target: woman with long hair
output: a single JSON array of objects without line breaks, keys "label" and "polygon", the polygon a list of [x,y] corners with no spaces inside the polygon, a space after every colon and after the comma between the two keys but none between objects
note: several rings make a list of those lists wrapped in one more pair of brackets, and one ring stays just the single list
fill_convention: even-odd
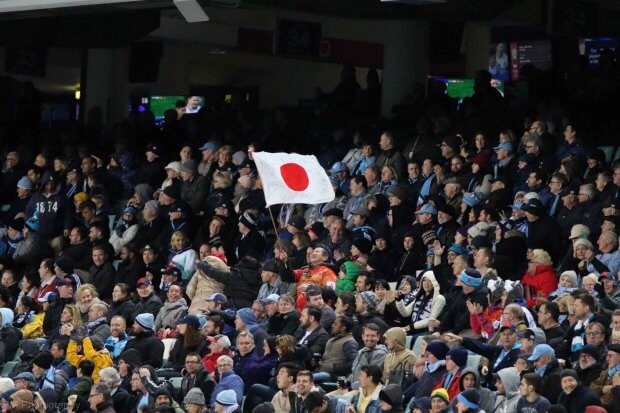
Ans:
[{"label": "woman with long hair", "polygon": [[123,283],[117,283],[114,287],[112,294],[112,301],[107,315],[108,323],[114,316],[119,315],[126,319],[127,324],[132,324],[131,316],[135,309],[135,303],[132,301],[130,293],[132,288],[127,284]]},{"label": "woman with long hair", "polygon": [[21,282],[21,290],[17,298],[16,303],[16,309],[23,297],[29,297],[34,298],[37,290],[40,286],[41,282],[41,278],[37,272],[26,272],[23,276]]},{"label": "woman with long hair", "polygon": [[78,289],[75,295],[76,304],[79,309],[81,313],[81,317],[83,322],[88,322],[88,313],[90,309],[93,304],[102,302],[98,297],[98,293],[94,285],[90,284],[82,284]]},{"label": "woman with long hair", "polygon": [[197,252],[193,249],[189,239],[185,233],[181,231],[176,231],[171,235],[170,248],[168,258],[168,265],[172,265],[178,268],[181,272],[183,284],[187,284],[191,278],[195,271],[195,262],[197,258]]},{"label": "woman with long hair", "polygon": [[279,356],[280,363],[292,363],[296,365],[301,369],[305,369],[305,362],[307,351],[304,347],[297,345],[293,336],[289,335],[282,335],[277,338],[276,343],[276,350]]},{"label": "woman with long hair", "polygon": [[179,371],[183,368],[185,361],[185,356],[190,353],[197,353],[202,357],[207,353],[208,348],[205,340],[200,330],[201,326],[198,317],[194,315],[189,315],[179,320],[176,327],[178,331],[177,339],[169,355],[167,367]]},{"label": "woman with long hair", "polygon": [[428,332],[428,323],[429,319],[438,317],[445,304],[445,297],[440,294],[440,287],[432,271],[427,271],[421,276],[420,287],[408,304],[405,304],[404,299],[396,299],[396,306],[398,310],[403,317],[409,317],[410,320],[406,327],[411,335],[417,335]]}]

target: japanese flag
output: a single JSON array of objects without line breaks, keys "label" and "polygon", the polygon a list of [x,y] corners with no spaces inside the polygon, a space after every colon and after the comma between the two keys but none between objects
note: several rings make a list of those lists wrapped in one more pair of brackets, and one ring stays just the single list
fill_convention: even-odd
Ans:
[{"label": "japanese flag", "polygon": [[315,156],[281,153],[256,152],[252,155],[261,178],[267,206],[278,204],[298,203],[313,204],[328,202],[334,199],[335,195],[330,180],[325,171],[321,166]]}]

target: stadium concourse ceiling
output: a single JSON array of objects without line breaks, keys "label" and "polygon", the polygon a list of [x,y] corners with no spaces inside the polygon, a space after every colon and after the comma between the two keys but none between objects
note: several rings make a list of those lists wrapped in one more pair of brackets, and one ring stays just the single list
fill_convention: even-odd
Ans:
[{"label": "stadium concourse ceiling", "polygon": [[[443,3],[432,4],[435,0],[403,0],[397,1],[363,0],[204,0],[197,0],[203,7],[242,8],[267,7],[348,18],[383,19],[410,19],[449,20],[487,20],[495,17],[526,0],[447,0]],[[23,10],[6,13],[2,11],[3,4],[47,3],[43,0],[0,0],[0,19],[24,19],[72,15],[89,13],[102,13],[175,8],[172,0],[91,0],[95,3],[109,3],[78,7],[60,7],[55,5],[45,9]],[[88,0],[65,0],[77,4],[82,1],[88,4]],[[54,0],[50,3],[66,1],[64,0]],[[420,4],[411,4],[406,2],[414,2]]]}]

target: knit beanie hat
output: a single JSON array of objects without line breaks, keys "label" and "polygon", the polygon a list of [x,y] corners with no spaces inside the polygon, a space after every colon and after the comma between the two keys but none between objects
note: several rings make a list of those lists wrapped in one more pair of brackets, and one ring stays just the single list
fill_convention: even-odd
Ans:
[{"label": "knit beanie hat", "polygon": [[439,388],[434,390],[433,390],[431,394],[431,400],[436,397],[442,399],[446,404],[450,404],[449,394],[445,388]]},{"label": "knit beanie hat", "polygon": [[470,243],[471,247],[479,249],[482,248],[491,248],[492,244],[488,237],[484,235],[480,235],[473,238]]},{"label": "knit beanie hat", "polygon": [[360,292],[360,296],[367,308],[367,312],[371,313],[376,311],[378,304],[378,300],[374,292],[369,291],[365,291],[361,293]]},{"label": "knit beanie hat", "polygon": [[579,381],[579,379],[577,373],[574,369],[564,369],[561,374],[561,378],[570,377],[574,378],[575,380]]},{"label": "knit beanie hat", "polygon": [[360,252],[361,253],[367,255],[371,253],[372,249],[372,242],[369,240],[363,237],[359,237],[352,242],[352,243]]},{"label": "knit beanie hat", "polygon": [[257,324],[258,322],[252,309],[250,308],[243,308],[239,310],[238,310],[236,314],[237,314],[247,327],[251,327]]},{"label": "knit beanie hat", "polygon": [[158,202],[154,200],[149,200],[151,201],[146,202],[144,206],[144,208],[149,210],[152,214],[157,215],[159,214],[159,204]]},{"label": "knit beanie hat", "polygon": [[198,387],[193,387],[195,388],[190,389],[183,400],[183,403],[187,405],[188,404],[192,404],[201,406],[205,406],[206,404],[205,397],[203,393]]},{"label": "knit beanie hat", "polygon": [[222,391],[217,395],[216,399],[216,403],[217,403],[223,406],[232,406],[237,404],[237,400],[235,391],[231,389],[226,390]]},{"label": "knit beanie hat", "polygon": [[36,365],[41,368],[45,370],[49,369],[54,359],[53,355],[48,351],[45,351],[38,354],[34,358],[32,361],[32,364]]},{"label": "knit beanie hat", "polygon": [[457,348],[453,348],[448,351],[447,356],[450,356],[451,360],[458,366],[461,368],[465,367],[467,363],[468,355],[468,351],[462,348],[458,347]]},{"label": "knit beanie hat", "polygon": [[466,406],[471,409],[479,409],[479,398],[480,400],[479,392],[475,388],[471,388],[462,392],[457,396],[457,400],[464,404]]},{"label": "knit beanie hat", "polygon": [[254,413],[273,413],[275,412],[275,408],[273,404],[269,402],[263,402],[255,407],[252,411]]},{"label": "knit beanie hat", "polygon": [[463,196],[463,201],[467,206],[472,207],[479,204],[484,197],[484,194],[480,193],[472,192],[468,192],[470,193],[465,193]]},{"label": "knit beanie hat", "polygon": [[467,268],[460,276],[460,281],[465,285],[472,287],[477,287],[481,285],[482,281],[482,276],[480,272],[473,268]]},{"label": "knit beanie hat", "polygon": [[144,313],[138,315],[135,320],[140,326],[147,330],[153,330],[154,328],[154,318],[152,314],[150,313]]},{"label": "knit beanie hat", "polygon": [[256,215],[250,212],[245,212],[244,214],[239,217],[239,221],[249,229],[253,229],[256,227],[258,219]]},{"label": "knit beanie hat", "polygon": [[433,341],[426,346],[426,351],[432,354],[439,360],[445,360],[446,355],[448,354],[449,348],[447,344],[441,341]]},{"label": "knit beanie hat", "polygon": [[484,222],[479,222],[475,224],[475,225],[468,229],[468,235],[474,238],[478,236],[487,236],[490,230],[490,226],[488,223]]}]

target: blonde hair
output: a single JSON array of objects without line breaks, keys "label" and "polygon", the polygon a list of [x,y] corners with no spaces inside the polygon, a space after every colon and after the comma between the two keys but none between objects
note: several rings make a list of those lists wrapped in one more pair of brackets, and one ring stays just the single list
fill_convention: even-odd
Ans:
[{"label": "blonde hair", "polygon": [[69,304],[64,307],[71,313],[71,324],[76,328],[82,326],[82,321],[80,309],[75,305],[71,304]]},{"label": "blonde hair", "polygon": [[545,250],[541,249],[534,249],[531,253],[531,261],[535,261],[541,265],[551,265],[552,261],[550,256]]},{"label": "blonde hair", "polygon": [[564,294],[555,300],[558,305],[560,312],[568,312],[570,307],[574,302],[574,298],[569,294]]},{"label": "blonde hair", "polygon": [[610,339],[610,343],[613,344],[620,344],[620,331],[613,330]]},{"label": "blonde hair", "polygon": [[226,171],[215,171],[213,175],[213,181],[217,178],[220,182],[219,181],[219,186],[221,189],[225,189],[231,187],[232,185],[232,175],[230,172]]},{"label": "blonde hair", "polygon": [[171,237],[170,243],[170,247],[174,249],[174,243],[176,239],[181,239],[183,242],[183,247],[187,246],[189,242],[189,240],[184,232],[180,231],[174,231]]},{"label": "blonde hair", "polygon": [[586,276],[582,278],[582,285],[586,283],[585,282],[586,280],[591,281],[595,284],[599,283],[598,282],[598,278],[596,274],[592,273],[591,273]]},{"label": "blonde hair", "polygon": [[98,293],[95,286],[91,284],[83,284],[77,289],[76,296],[76,302],[80,302],[84,291],[86,290],[90,291],[92,297],[94,298],[98,298]]}]

